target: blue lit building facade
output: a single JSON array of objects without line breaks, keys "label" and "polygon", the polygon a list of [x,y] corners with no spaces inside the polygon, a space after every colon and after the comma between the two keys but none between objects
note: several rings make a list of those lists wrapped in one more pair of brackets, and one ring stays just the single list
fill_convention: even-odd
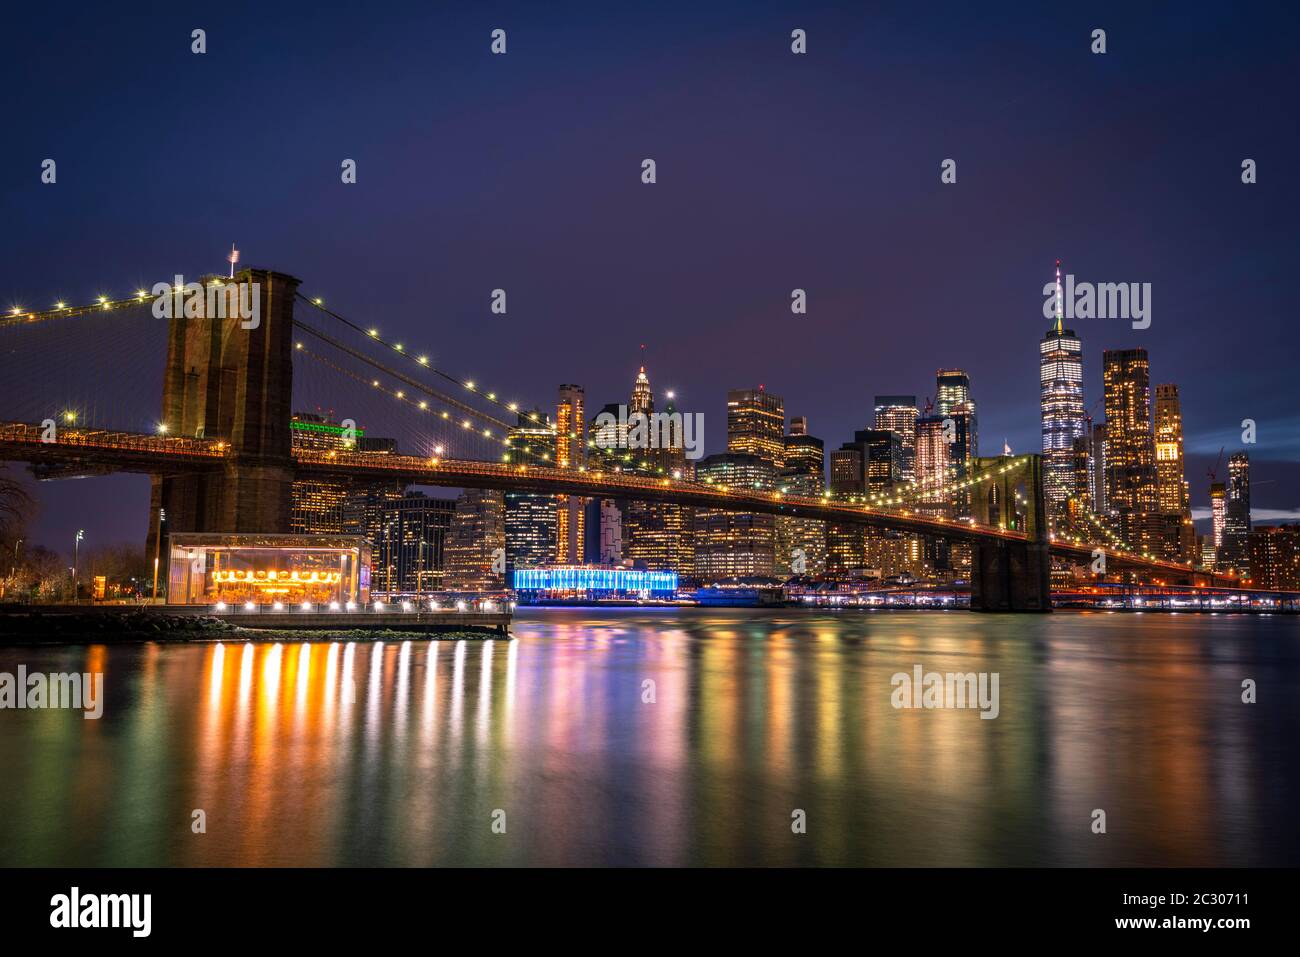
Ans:
[{"label": "blue lit building facade", "polygon": [[511,579],[512,587],[523,601],[547,598],[593,598],[650,597],[671,598],[678,589],[678,574],[674,571],[584,566],[560,566],[514,569]]}]

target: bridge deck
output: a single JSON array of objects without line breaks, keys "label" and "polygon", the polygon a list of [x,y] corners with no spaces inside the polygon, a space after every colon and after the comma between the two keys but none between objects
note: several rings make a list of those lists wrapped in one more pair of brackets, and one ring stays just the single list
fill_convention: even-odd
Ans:
[{"label": "bridge deck", "polygon": [[[432,458],[396,454],[298,449],[293,452],[296,475],[352,481],[382,480],[434,486],[494,489],[592,497],[618,497],[735,511],[750,511],[897,530],[905,533],[930,535],[952,541],[1025,543],[1031,539],[1023,532],[920,514],[909,508],[888,509],[774,492],[744,491],[690,481],[652,477],[612,471],[563,469],[544,466]],[[0,423],[0,458],[63,468],[104,468],[151,474],[170,474],[223,468],[231,451],[226,443],[216,440],[69,428],[58,429],[55,441],[45,441],[43,427],[26,423]],[[1190,567],[1107,549],[1107,562],[1112,565],[1207,579],[1209,584],[1235,584],[1235,578],[1214,575]],[[1053,541],[1048,544],[1052,555],[1085,563],[1092,560],[1095,545]]]}]

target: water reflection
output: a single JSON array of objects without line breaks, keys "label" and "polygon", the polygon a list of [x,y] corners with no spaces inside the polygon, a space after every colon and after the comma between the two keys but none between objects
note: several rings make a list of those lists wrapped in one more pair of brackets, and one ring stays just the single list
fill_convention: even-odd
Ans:
[{"label": "water reflection", "polygon": [[[126,865],[547,864],[1233,865],[1294,862],[1300,842],[1289,811],[1298,794],[1293,768],[1300,661],[1293,620],[1215,616],[848,614],[693,611],[537,611],[517,623],[518,640],[253,643],[0,649],[0,671],[105,671],[105,717],[95,722],[65,711],[0,711],[0,864]],[[891,676],[920,664],[927,670],[1000,673],[1000,717],[986,722],[973,710],[896,710],[890,705]],[[1242,705],[1239,682],[1249,676],[1264,690],[1257,705]],[[1107,810],[1107,835],[1089,830],[1095,808]],[[806,814],[807,834],[792,833],[793,812]],[[497,810],[506,814],[506,834],[491,830]],[[192,828],[196,808],[206,815],[206,834]]]}]

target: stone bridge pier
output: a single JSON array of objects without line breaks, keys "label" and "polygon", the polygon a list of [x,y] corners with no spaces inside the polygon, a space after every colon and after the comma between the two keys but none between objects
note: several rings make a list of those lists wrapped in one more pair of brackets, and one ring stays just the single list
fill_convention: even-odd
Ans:
[{"label": "stone bridge pier", "polygon": [[1043,487],[1042,455],[1033,454],[1013,457],[1005,456],[973,459],[970,470],[973,477],[991,479],[972,486],[972,514],[977,523],[1001,527],[1029,534],[1030,541],[978,542],[972,545],[971,610],[983,611],[1026,612],[1051,612],[1050,561]]}]

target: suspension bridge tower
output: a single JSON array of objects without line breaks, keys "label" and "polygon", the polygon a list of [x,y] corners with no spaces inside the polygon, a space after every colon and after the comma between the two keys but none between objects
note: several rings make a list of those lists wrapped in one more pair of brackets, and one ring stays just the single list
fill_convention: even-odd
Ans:
[{"label": "suspension bridge tower", "polygon": [[972,514],[977,523],[1025,533],[1030,538],[972,544],[971,609],[985,611],[1051,611],[1049,546],[1043,483],[1043,464],[1041,454],[976,458],[972,460],[971,475],[977,480],[972,491]]},{"label": "suspension bridge tower", "polygon": [[[294,463],[291,452],[292,378],[294,302],[299,279],[275,271],[250,269],[218,282],[248,283],[243,292],[246,303],[256,299],[255,318],[244,318],[238,308],[226,308],[222,317],[206,307],[200,317],[173,316],[169,321],[160,428],[172,435],[220,440],[230,445],[223,472],[161,475],[152,478],[149,554],[157,554],[157,535],[178,532],[288,533]],[[239,294],[231,292],[228,303]]]}]

